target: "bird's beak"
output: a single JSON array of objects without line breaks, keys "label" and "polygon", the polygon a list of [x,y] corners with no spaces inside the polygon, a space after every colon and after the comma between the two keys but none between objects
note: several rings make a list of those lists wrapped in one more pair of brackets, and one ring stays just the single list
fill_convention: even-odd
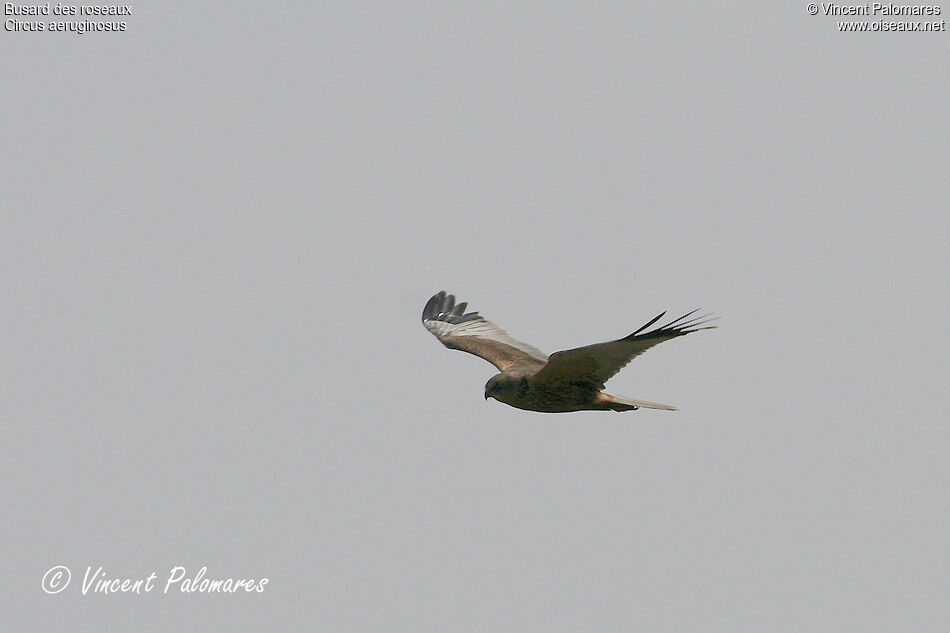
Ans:
[{"label": "bird's beak", "polygon": [[484,394],[484,397],[486,401],[489,397],[489,394],[487,390]]}]

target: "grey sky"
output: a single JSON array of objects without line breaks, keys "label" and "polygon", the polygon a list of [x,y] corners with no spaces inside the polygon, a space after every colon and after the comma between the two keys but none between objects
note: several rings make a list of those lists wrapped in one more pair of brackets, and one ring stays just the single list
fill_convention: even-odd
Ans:
[{"label": "grey sky", "polygon": [[[4,231],[0,235],[3,442],[5,563],[0,598],[11,630],[450,631],[941,631],[948,620],[948,376],[948,41],[946,33],[838,33],[834,18],[808,15],[804,4],[481,3],[446,5],[355,3],[301,7],[209,2],[181,6],[140,2],[123,33],[0,33]],[[418,322],[424,302],[444,288],[514,335],[548,352],[627,335],[664,308],[679,313],[700,306],[722,316],[720,328],[663,344],[637,359],[607,385],[611,392],[677,405],[682,411],[540,415],[482,400],[490,364],[443,348]],[[246,595],[85,595],[78,586],[89,565],[121,578],[208,566],[210,577],[269,577],[266,592]],[[55,564],[72,569],[72,585],[58,595],[45,595],[40,579]]]}]

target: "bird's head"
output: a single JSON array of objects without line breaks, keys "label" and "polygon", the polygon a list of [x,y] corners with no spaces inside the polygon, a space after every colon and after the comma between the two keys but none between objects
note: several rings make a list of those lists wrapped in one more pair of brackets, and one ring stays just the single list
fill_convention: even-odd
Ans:
[{"label": "bird's head", "polygon": [[485,386],[484,397],[486,401],[489,398],[494,396],[500,389],[499,382],[500,375],[496,375],[489,379]]},{"label": "bird's head", "polygon": [[505,374],[497,374],[486,382],[484,396],[486,400],[491,397],[499,400],[497,396],[510,391],[516,386],[517,380]]}]

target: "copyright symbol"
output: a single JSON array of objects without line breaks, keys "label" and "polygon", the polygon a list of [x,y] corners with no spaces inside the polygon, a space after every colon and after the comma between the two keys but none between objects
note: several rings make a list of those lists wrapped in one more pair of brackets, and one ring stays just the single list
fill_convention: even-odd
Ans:
[{"label": "copyright symbol", "polygon": [[55,594],[60,592],[67,587],[71,579],[71,574],[69,569],[64,566],[55,566],[46,572],[42,580],[42,588],[48,594]]},{"label": "copyright symbol", "polygon": [[808,13],[812,15],[816,15],[818,13],[819,9],[819,5],[815,3],[811,3],[807,5],[807,9]]}]

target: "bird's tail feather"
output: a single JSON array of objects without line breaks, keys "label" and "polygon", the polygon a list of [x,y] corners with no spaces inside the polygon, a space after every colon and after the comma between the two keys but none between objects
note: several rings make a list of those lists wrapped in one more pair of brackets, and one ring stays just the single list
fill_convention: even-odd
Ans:
[{"label": "bird's tail feather", "polygon": [[634,410],[641,407],[645,408],[674,411],[678,410],[675,406],[651,402],[643,400],[620,396],[616,396],[610,395],[610,400],[607,405],[610,410],[621,411]]}]

